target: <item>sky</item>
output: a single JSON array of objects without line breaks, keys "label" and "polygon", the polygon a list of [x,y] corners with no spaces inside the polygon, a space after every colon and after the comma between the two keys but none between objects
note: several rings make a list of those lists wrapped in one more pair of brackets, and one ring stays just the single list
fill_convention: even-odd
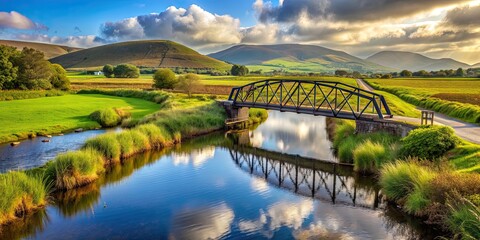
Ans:
[{"label": "sky", "polygon": [[0,0],[0,39],[5,39],[41,42],[79,47],[91,47],[115,42],[146,39],[167,39],[184,44],[202,53],[209,53],[221,50],[237,44],[270,44],[293,43],[318,45],[344,51],[360,57],[367,57],[377,52],[389,50],[416,52],[434,58],[448,57],[471,64],[480,63],[480,0],[274,0],[270,1],[260,0],[134,0]]}]

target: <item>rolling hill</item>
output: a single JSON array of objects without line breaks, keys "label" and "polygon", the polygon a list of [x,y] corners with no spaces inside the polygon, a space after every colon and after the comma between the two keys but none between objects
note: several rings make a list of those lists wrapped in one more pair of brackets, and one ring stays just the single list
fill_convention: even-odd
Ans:
[{"label": "rolling hill", "polygon": [[125,63],[129,63],[141,67],[172,67],[199,68],[205,68],[223,70],[229,70],[231,65],[201,54],[183,45],[171,41],[161,40],[147,40],[145,41],[136,41],[116,43],[82,50],[60,56],[50,59],[51,62],[60,64],[65,68],[97,68],[109,64],[115,65]]},{"label": "rolling hill", "polygon": [[261,69],[265,72],[275,70],[284,70],[294,72],[333,72],[338,69],[343,69],[353,71],[366,72],[370,71],[375,72],[388,72],[397,70],[391,68],[382,66],[378,64],[369,62],[341,51],[338,51],[314,45],[286,44],[281,44],[277,45],[238,45],[222,51],[208,55],[214,58],[231,63],[238,64],[247,65],[250,70],[257,70]]},{"label": "rolling hill", "polygon": [[77,48],[59,45],[32,42],[28,42],[9,40],[0,40],[0,45],[5,45],[15,47],[20,50],[24,48],[25,47],[32,48],[40,51],[44,53],[47,59],[55,57],[80,50],[82,48]]},{"label": "rolling hill", "polygon": [[455,60],[450,58],[435,59],[424,56],[420,54],[410,52],[394,51],[383,51],[370,56],[366,60],[392,68],[403,69],[414,71],[424,70],[429,71],[436,71],[444,69],[452,69],[465,68],[463,69],[473,67],[469,65]]}]

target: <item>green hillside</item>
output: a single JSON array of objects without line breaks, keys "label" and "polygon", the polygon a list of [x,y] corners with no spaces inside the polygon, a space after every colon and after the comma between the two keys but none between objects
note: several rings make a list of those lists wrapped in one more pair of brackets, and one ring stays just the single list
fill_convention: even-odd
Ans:
[{"label": "green hillside", "polygon": [[60,64],[65,68],[96,68],[109,64],[115,65],[125,63],[129,63],[141,67],[150,67],[154,68],[161,67],[167,67],[171,68],[175,67],[204,69],[205,68],[222,70],[226,70],[230,69],[230,65],[223,62],[201,54],[183,45],[171,41],[159,40],[149,40],[147,41],[136,41],[116,43],[82,50],[50,59],[51,62]]},{"label": "green hillside", "polygon": [[25,47],[32,48],[40,51],[44,53],[47,59],[55,57],[66,54],[72,52],[80,50],[82,48],[77,48],[59,45],[32,42],[28,42],[9,40],[0,40],[0,45],[5,45],[14,47],[20,50],[24,48]]},{"label": "green hillside", "polygon": [[284,44],[278,45],[240,45],[215,53],[208,55],[220,60],[232,63],[246,65],[252,70],[261,70],[265,72],[276,70],[283,70],[293,72],[333,72],[338,69],[342,69],[350,71],[369,72],[389,72],[397,70],[386,67],[370,62],[364,60],[348,54],[344,52],[313,45]]},{"label": "green hillside", "polygon": [[399,69],[404,69],[412,71],[426,70],[427,71],[436,71],[444,69],[453,69],[462,68],[466,69],[471,67],[470,65],[460,62],[450,58],[434,59],[424,56],[420,54],[410,52],[394,51],[383,51],[370,56],[366,60],[386,66]]}]

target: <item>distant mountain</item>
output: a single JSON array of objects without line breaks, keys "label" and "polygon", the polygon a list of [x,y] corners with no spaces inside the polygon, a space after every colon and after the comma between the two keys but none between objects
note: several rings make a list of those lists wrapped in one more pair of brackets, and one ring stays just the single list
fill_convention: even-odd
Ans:
[{"label": "distant mountain", "polygon": [[480,63],[476,63],[478,64],[475,64],[471,67],[476,68],[480,68]]},{"label": "distant mountain", "polygon": [[115,65],[125,63],[129,63],[141,67],[171,67],[194,68],[205,68],[223,70],[229,70],[231,65],[201,54],[183,45],[171,41],[161,40],[147,40],[145,41],[136,41],[116,43],[82,50],[60,56],[50,59],[51,62],[60,64],[65,68],[96,68],[101,67],[107,64]]},{"label": "distant mountain", "polygon": [[358,58],[341,51],[334,50],[318,46],[310,45],[288,44],[280,44],[278,45],[238,45],[222,51],[208,55],[214,58],[231,63],[246,65],[252,70],[262,69],[264,72],[274,70],[283,70],[301,72],[332,72],[338,69],[343,69],[353,71],[365,72],[369,71],[378,72],[387,72],[397,70],[387,67]]},{"label": "distant mountain", "polygon": [[41,43],[31,42],[18,41],[10,40],[0,40],[0,45],[5,45],[15,47],[20,50],[21,50],[25,47],[32,48],[40,51],[44,53],[47,59],[55,57],[72,52],[80,50],[82,48],[77,48],[59,45]]},{"label": "distant mountain", "polygon": [[381,64],[388,67],[404,70],[404,69],[412,71],[426,70],[427,71],[436,71],[446,69],[470,68],[471,66],[465,63],[460,62],[450,58],[435,59],[424,56],[420,54],[410,52],[394,51],[382,51],[371,56],[365,59],[374,63]]}]

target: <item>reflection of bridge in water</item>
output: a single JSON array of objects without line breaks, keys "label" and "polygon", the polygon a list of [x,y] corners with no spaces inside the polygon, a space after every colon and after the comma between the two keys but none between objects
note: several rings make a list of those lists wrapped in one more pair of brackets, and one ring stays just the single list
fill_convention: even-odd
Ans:
[{"label": "reflection of bridge in water", "polygon": [[335,163],[305,158],[294,155],[283,154],[256,148],[238,146],[234,148],[230,148],[230,153],[233,160],[239,167],[253,175],[263,178],[269,183],[284,189],[288,189],[298,194],[322,200],[330,201],[335,204],[339,203],[341,204],[357,206],[376,209],[374,208],[383,207],[382,198],[378,188],[369,178],[361,177],[355,175],[351,166],[347,166]]}]

